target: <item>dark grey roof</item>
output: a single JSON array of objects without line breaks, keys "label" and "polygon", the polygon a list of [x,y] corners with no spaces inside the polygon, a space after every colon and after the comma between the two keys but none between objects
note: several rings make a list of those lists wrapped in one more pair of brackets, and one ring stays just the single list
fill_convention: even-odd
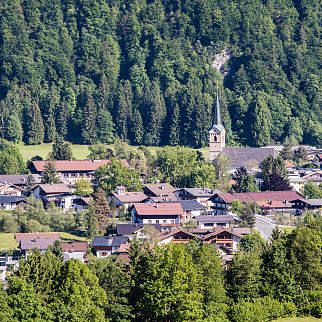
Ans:
[{"label": "dark grey roof", "polygon": [[178,190],[183,190],[187,191],[187,192],[195,197],[210,197],[214,195],[216,193],[220,193],[221,191],[217,189],[203,188],[183,188]]},{"label": "dark grey roof", "polygon": [[[0,183],[8,183],[19,186],[20,185],[26,185],[28,174],[23,174],[19,175],[0,175]],[[37,184],[41,183],[41,176],[37,174],[32,174],[32,175],[35,180],[35,184]]]},{"label": "dark grey roof", "polygon": [[128,240],[128,238],[123,236],[95,236],[93,242],[93,247],[112,246],[119,246],[122,244],[126,243]]},{"label": "dark grey roof", "polygon": [[20,241],[20,249],[23,250],[29,250],[34,249],[45,250],[51,245],[55,242],[56,239],[40,239],[37,238],[33,239],[24,239]]},{"label": "dark grey roof", "polygon": [[206,210],[207,208],[207,207],[199,203],[195,200],[181,200],[183,201],[179,201],[184,211],[201,210]]},{"label": "dark grey roof", "polygon": [[202,215],[196,217],[197,222],[208,222],[217,223],[232,222],[238,220],[240,219],[236,216],[228,215],[215,215],[217,216],[209,215]]},{"label": "dark grey roof", "polygon": [[25,196],[16,196],[4,195],[0,195],[0,203],[8,204],[11,203],[16,203],[23,202],[27,199],[26,198]]},{"label": "dark grey roof", "polygon": [[[135,223],[133,224],[117,224],[116,226],[117,234],[120,235],[129,235],[133,234],[139,229],[143,228],[144,226],[144,224]],[[152,226],[159,231],[161,231],[161,224],[149,224],[149,226]]]},{"label": "dark grey roof", "polygon": [[304,202],[312,206],[322,206],[322,198],[318,199],[303,199],[303,203]]},{"label": "dark grey roof", "polygon": [[263,148],[241,147],[224,147],[222,153],[225,155],[229,156],[230,160],[230,165],[232,169],[242,167],[248,167],[254,164],[258,165],[266,158],[270,155],[276,158],[277,152],[272,148]]}]

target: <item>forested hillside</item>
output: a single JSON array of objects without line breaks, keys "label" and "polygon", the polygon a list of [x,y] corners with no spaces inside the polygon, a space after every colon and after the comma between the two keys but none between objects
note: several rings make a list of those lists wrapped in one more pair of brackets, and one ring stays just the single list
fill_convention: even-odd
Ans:
[{"label": "forested hillside", "polygon": [[[13,141],[25,141],[28,145],[53,141],[57,134],[74,143],[111,143],[116,135],[132,144],[157,145],[183,145],[199,147],[207,144],[207,134],[213,119],[216,89],[218,85],[225,126],[227,130],[229,144],[260,145],[283,141],[290,136],[300,142],[317,145],[322,141],[321,108],[321,15],[320,0],[154,0],[0,0],[0,137]],[[218,55],[225,52],[228,59],[218,72]]]}]

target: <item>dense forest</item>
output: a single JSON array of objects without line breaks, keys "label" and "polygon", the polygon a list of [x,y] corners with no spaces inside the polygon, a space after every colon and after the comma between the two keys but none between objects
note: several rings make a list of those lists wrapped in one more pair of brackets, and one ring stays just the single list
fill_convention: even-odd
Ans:
[{"label": "dense forest", "polygon": [[130,262],[111,257],[99,260],[90,255],[88,265],[74,259],[63,263],[61,246],[57,242],[42,256],[38,250],[28,257],[27,261],[21,261],[19,268],[9,279],[5,290],[0,290],[0,321],[5,322],[34,321],[39,322],[88,322],[158,322],[162,321],[181,322],[266,322],[288,316],[309,316],[322,317],[322,309],[321,218],[308,215],[305,224],[288,234],[275,230],[270,243],[265,243],[258,234],[254,233],[243,238],[240,243],[241,249],[234,257],[227,270],[224,270],[219,254],[213,245],[195,241],[188,244],[171,244],[163,246],[155,246],[156,241],[150,229],[150,238],[143,243],[133,241],[130,251]]},{"label": "dense forest", "polygon": [[207,145],[207,133],[213,120],[216,93],[218,88],[224,122],[228,135],[228,144],[258,146],[291,139],[303,143],[319,145],[322,139],[321,110],[321,9],[319,0],[135,0],[131,1],[109,0],[0,0],[0,137],[15,142],[23,140],[27,145],[53,141],[57,134],[67,140],[77,143],[110,143],[117,137],[136,145],[182,145],[197,147]]}]

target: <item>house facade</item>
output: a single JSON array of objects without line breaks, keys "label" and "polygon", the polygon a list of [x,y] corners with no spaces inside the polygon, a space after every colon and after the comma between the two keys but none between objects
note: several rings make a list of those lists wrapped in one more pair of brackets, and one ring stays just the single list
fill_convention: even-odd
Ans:
[{"label": "house facade", "polygon": [[138,203],[143,202],[149,197],[142,192],[127,192],[125,187],[121,186],[117,186],[114,193],[113,191],[109,196],[109,202],[114,204],[117,207],[123,207],[126,209],[130,208],[134,203]]},{"label": "house facade", "polygon": [[204,215],[196,217],[197,224],[199,229],[210,229],[214,227],[220,226],[221,227],[231,227],[233,226],[240,221],[239,217],[231,215],[219,215],[215,216],[211,215]]},{"label": "house facade", "polygon": [[204,206],[209,210],[211,208],[212,204],[211,198],[215,193],[219,193],[220,191],[216,189],[215,190],[208,188],[181,188],[183,189],[178,189],[175,194],[179,200],[194,200]]},{"label": "house facade", "polygon": [[26,203],[26,197],[24,196],[14,196],[8,195],[10,196],[4,195],[0,195],[0,210],[12,210],[16,209],[19,205],[22,205]]},{"label": "house facade", "polygon": [[123,236],[95,236],[93,240],[92,246],[97,258],[104,258],[116,253],[118,253],[120,246],[127,243],[129,239],[127,237]]}]

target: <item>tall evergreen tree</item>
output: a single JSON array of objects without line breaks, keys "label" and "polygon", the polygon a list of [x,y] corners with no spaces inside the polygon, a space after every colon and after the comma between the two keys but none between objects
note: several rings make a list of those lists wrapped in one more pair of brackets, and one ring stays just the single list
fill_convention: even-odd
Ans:
[{"label": "tall evergreen tree", "polygon": [[176,104],[173,110],[171,121],[169,136],[169,145],[174,146],[178,145],[180,141],[180,135],[179,137],[180,129],[179,125],[180,115],[180,110],[178,104]]},{"label": "tall evergreen tree", "polygon": [[26,142],[29,144],[38,144],[43,143],[44,139],[44,127],[43,120],[37,99],[32,99],[28,108],[27,114],[28,122],[28,127],[26,135]]},{"label": "tall evergreen tree", "polygon": [[56,166],[54,161],[47,161],[44,166],[44,169],[42,177],[42,182],[48,184],[54,184],[59,183],[59,178],[57,173]]},{"label": "tall evergreen tree", "polygon": [[101,143],[110,144],[114,143],[115,136],[114,135],[114,124],[110,112],[101,108],[98,110],[97,117],[97,140]]},{"label": "tall evergreen tree", "polygon": [[133,113],[132,120],[132,133],[131,137],[132,141],[135,145],[139,145],[142,144],[144,135],[144,132],[143,123],[140,111],[136,108],[135,108]]},{"label": "tall evergreen tree", "polygon": [[50,159],[55,160],[69,160],[73,159],[73,155],[70,143],[69,142],[65,142],[61,136],[57,136],[55,141],[52,147],[52,151],[50,153]]},{"label": "tall evergreen tree", "polygon": [[81,132],[83,143],[88,144],[92,144],[96,142],[97,140],[96,129],[97,109],[92,95],[91,94],[87,94],[86,103],[85,103],[83,116],[82,123],[82,132]]}]

